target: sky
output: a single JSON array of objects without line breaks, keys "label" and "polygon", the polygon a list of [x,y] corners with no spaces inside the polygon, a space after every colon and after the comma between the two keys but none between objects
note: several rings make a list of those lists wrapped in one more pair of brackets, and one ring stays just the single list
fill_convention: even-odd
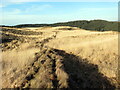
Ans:
[{"label": "sky", "polygon": [[51,23],[64,22],[78,20],[88,20],[101,19],[111,21],[118,21],[118,2],[113,1],[109,2],[73,2],[44,2],[36,0],[3,0],[0,4],[0,25],[10,25],[27,24],[38,24],[47,23],[47,24]]}]

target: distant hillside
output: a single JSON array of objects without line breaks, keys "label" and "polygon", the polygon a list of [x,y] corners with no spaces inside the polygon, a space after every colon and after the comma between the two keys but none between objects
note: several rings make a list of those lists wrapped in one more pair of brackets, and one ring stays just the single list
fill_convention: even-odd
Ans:
[{"label": "distant hillside", "polygon": [[54,25],[62,25],[73,26],[88,30],[92,30],[103,31],[110,31],[108,30],[118,31],[118,22],[111,22],[103,20],[94,20],[88,21],[85,20],[81,21],[75,21],[63,23],[58,23]]},{"label": "distant hillside", "polygon": [[120,28],[120,25],[118,25],[120,22],[114,22],[102,20],[93,20],[89,21],[85,20],[80,20],[78,21],[63,22],[61,23],[47,24],[24,24],[13,26],[12,27],[22,28],[23,27],[38,27],[49,26],[53,26],[51,27],[56,26],[70,26],[77,27],[88,30],[104,31],[112,31],[110,30],[115,31],[119,31],[118,28],[119,26]]}]

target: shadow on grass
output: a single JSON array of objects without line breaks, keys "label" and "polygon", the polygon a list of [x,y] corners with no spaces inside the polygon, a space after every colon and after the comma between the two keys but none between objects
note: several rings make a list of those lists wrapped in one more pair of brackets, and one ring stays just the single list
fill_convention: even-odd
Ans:
[{"label": "shadow on grass", "polygon": [[64,51],[55,49],[55,52],[57,52],[57,54],[63,57],[64,61],[63,61],[65,73],[66,71],[69,76],[69,81],[68,79],[69,84],[69,88],[99,88],[103,89],[107,90],[105,89],[110,89],[114,90],[115,88],[115,86],[111,84],[109,80],[104,75],[98,71],[98,66],[87,62],[87,60],[84,60],[81,58],[72,54],[69,54]]},{"label": "shadow on grass", "polygon": [[2,42],[0,43],[5,43],[10,42],[14,39],[2,39]]}]

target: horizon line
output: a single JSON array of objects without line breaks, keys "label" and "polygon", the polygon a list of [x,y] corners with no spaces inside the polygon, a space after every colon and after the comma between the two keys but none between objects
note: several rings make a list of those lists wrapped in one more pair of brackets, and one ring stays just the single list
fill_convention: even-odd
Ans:
[{"label": "horizon line", "polygon": [[21,25],[34,24],[49,24],[47,25],[51,24],[62,23],[70,22],[79,21],[93,21],[98,20],[111,22],[120,22],[119,20],[116,21],[115,19],[114,21],[112,20],[113,21],[102,19],[94,19],[88,20],[82,19],[84,20],[73,20],[60,22],[50,23],[25,23],[21,24],[11,25],[0,24],[0,26],[14,26]]}]

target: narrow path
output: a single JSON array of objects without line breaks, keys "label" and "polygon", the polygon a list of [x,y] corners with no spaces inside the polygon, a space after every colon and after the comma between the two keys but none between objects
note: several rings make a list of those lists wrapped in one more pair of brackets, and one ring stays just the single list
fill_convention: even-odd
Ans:
[{"label": "narrow path", "polygon": [[[25,65],[25,67],[19,69],[14,73],[12,77],[8,78],[10,79],[10,84],[8,84],[7,88],[52,88],[56,90],[56,89],[63,88],[69,88],[73,89],[78,88],[100,88],[104,89],[109,88],[115,89],[115,85],[110,82],[110,79],[105,76],[101,73],[99,72],[98,67],[97,65],[86,62],[90,60],[85,60],[71,53],[66,53],[65,51],[48,47],[46,44],[52,40],[53,40],[58,36],[58,32],[54,31],[53,33],[43,39],[38,39],[38,35],[34,36],[37,37],[30,41],[28,42],[33,42],[29,44],[35,44],[33,45],[29,45],[32,47],[28,47],[26,48],[30,48],[34,47],[36,49],[37,47],[38,51],[32,56],[36,56],[32,59],[31,58],[31,63]],[[14,47],[18,48],[19,46],[22,47],[21,43],[18,43],[17,41],[12,44],[17,45]],[[74,38],[76,38],[75,36]],[[14,49],[13,47],[12,49]],[[13,71],[15,71],[14,69]]]},{"label": "narrow path", "polygon": [[[47,55],[47,54],[49,51],[48,47],[43,45],[56,37],[56,34],[55,34],[53,35],[52,36],[42,40],[43,41],[37,42],[36,41],[36,46],[40,48],[40,51],[39,52],[35,54],[35,58],[33,62],[29,65],[27,66],[23,69],[17,72],[19,73],[15,74],[15,78],[17,74],[18,77],[18,78],[17,78],[13,80],[13,84],[10,86],[13,88],[28,88],[33,86],[29,83],[33,81],[32,80],[36,78],[36,75],[44,71],[44,70],[48,70],[49,71],[51,68],[51,72],[48,72],[42,74],[49,75],[49,73],[53,73],[50,75],[50,79],[49,77],[50,81],[54,84],[50,86],[54,88],[57,88],[57,79],[56,79],[57,77],[55,73],[56,69],[55,70],[56,64],[55,57],[52,58],[51,55]],[[23,77],[19,76],[21,74],[23,74]],[[44,68],[48,66],[51,66],[47,68]],[[21,79],[19,79],[19,77],[21,77]],[[17,83],[18,82],[20,83]]]}]

